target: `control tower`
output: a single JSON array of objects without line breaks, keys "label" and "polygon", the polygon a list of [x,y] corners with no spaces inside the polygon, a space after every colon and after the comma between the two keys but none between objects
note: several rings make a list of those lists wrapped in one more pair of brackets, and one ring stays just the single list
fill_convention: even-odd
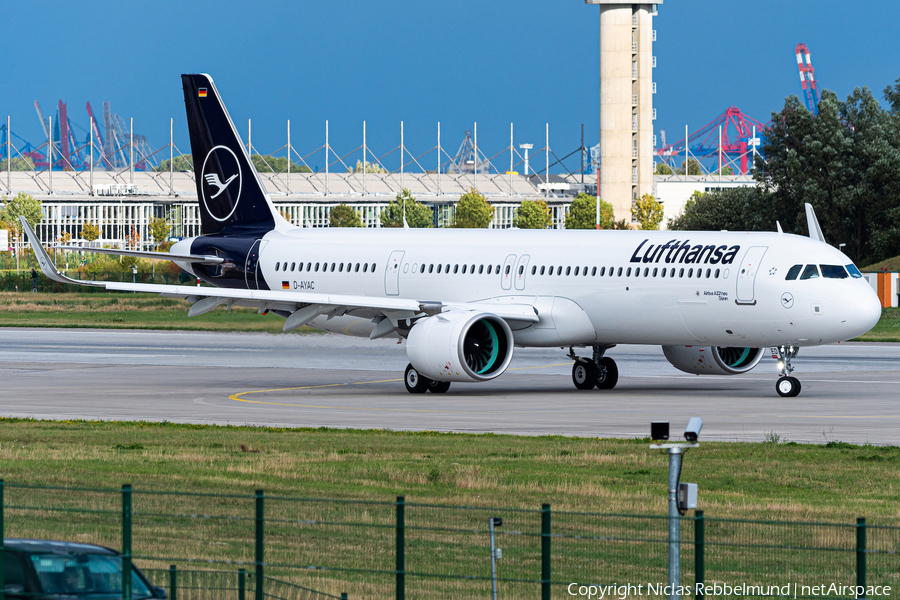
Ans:
[{"label": "control tower", "polygon": [[619,0],[584,0],[586,4],[599,6],[600,108],[600,197],[613,206],[616,220],[624,219],[631,223],[631,204],[646,192],[652,194],[653,140],[653,118],[652,95],[656,90],[651,76],[655,61],[651,48],[656,34],[652,27],[652,18],[662,0],[651,3],[626,3]]}]

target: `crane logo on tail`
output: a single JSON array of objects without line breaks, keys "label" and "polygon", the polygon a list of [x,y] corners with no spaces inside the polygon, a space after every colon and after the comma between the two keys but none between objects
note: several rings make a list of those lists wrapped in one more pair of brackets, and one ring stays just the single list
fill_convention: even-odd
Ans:
[{"label": "crane logo on tail", "polygon": [[223,183],[220,181],[217,173],[213,173],[205,175],[206,182],[211,186],[217,187],[220,190],[209,199],[214,199],[221,194],[234,179],[238,177],[238,174],[235,174],[230,177]]},{"label": "crane logo on tail", "polygon": [[[225,145],[217,145],[210,150],[204,161],[202,169],[202,198],[205,209],[212,218],[221,222],[227,221],[235,212],[241,195],[242,181],[240,164],[235,153]],[[237,185],[231,185],[237,179]]]}]

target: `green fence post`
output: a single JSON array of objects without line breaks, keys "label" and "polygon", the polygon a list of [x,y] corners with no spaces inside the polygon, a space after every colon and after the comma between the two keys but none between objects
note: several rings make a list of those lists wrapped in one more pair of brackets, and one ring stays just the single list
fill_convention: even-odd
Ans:
[{"label": "green fence post", "polygon": [[551,596],[551,508],[550,504],[542,503],[541,520],[541,596],[542,600],[550,600]]},{"label": "green fence post", "polygon": [[695,527],[695,590],[698,590],[696,596],[697,600],[703,600],[705,594],[702,593],[702,586],[705,582],[704,540],[705,528],[704,514],[702,510],[696,510],[694,523]]},{"label": "green fence post", "polygon": [[170,585],[169,600],[177,600],[177,570],[176,565],[170,565]]},{"label": "green fence post", "polygon": [[396,600],[405,600],[405,496],[398,496],[396,504]]},{"label": "green fence post", "polygon": [[245,600],[246,578],[246,572],[242,567],[238,572],[238,600]]},{"label": "green fence post", "polygon": [[[866,583],[866,519],[861,517],[857,519],[856,546],[856,572],[857,570],[856,584],[858,588],[865,589]],[[866,594],[858,594],[857,598],[864,598]]]},{"label": "green fence post", "polygon": [[132,579],[131,575],[132,567],[132,490],[130,484],[123,484],[121,492],[122,498],[122,575],[123,578],[122,585],[123,596],[124,600],[131,600],[132,592]]},{"label": "green fence post", "polygon": [[5,499],[4,496],[4,480],[0,478],[0,600],[5,600],[5,558],[4,539],[5,533],[4,510]]},{"label": "green fence post", "polygon": [[264,567],[263,563],[264,557],[264,491],[260,489],[256,491],[256,514],[255,553],[256,567],[255,600],[264,600],[263,587]]},{"label": "green fence post", "polygon": [[341,594],[341,600],[348,600],[348,596],[347,593],[343,592]]}]

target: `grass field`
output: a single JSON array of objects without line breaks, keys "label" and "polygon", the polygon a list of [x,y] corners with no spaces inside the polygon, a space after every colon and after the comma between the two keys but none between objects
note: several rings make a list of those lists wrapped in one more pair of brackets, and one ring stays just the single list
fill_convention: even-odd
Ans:
[{"label": "grass field", "polygon": [[[189,303],[180,299],[164,298],[154,294],[93,293],[18,293],[0,292],[0,327],[52,327],[75,328],[132,329],[259,332],[281,333],[285,319],[272,314],[261,315],[254,309],[236,307],[229,310],[221,308],[196,317],[188,317]],[[316,330],[306,327],[294,331],[301,333],[310,333]]]},{"label": "grass field", "polygon": [[[540,505],[552,504],[555,595],[564,596],[565,581],[665,581],[667,456],[648,448],[648,441],[314,429],[241,428],[150,423],[48,422],[0,418],[0,457],[6,488],[6,535],[58,538],[120,546],[120,496],[115,492],[124,482],[134,485],[134,549],[140,566],[237,569],[220,561],[253,562],[253,490],[266,490],[266,562],[277,565],[322,565],[351,570],[329,571],[273,567],[269,573],[318,590],[351,592],[352,598],[392,596],[395,496],[406,496],[407,571],[441,576],[407,576],[409,598],[483,598],[487,572],[485,523],[488,516],[503,515],[501,577],[534,581],[540,571]],[[900,525],[899,447],[853,446],[836,441],[818,446],[779,442],[773,431],[767,443],[704,443],[687,454],[682,479],[700,484],[700,502],[707,518],[707,575],[710,581],[767,581],[775,575],[790,581],[815,582],[827,575],[852,582],[856,516],[866,516],[870,525]],[[890,581],[897,572],[895,555],[879,554],[870,557],[870,581]],[[900,530],[870,530],[869,548],[890,551],[900,545]],[[503,582],[504,597],[536,597],[535,583]],[[692,523],[684,523],[684,583],[692,578]],[[76,487],[82,490],[16,488],[15,484]],[[844,522],[840,528],[798,522]],[[779,523],[746,523],[739,519],[768,519]],[[191,492],[199,495],[165,494],[161,492]]]}]

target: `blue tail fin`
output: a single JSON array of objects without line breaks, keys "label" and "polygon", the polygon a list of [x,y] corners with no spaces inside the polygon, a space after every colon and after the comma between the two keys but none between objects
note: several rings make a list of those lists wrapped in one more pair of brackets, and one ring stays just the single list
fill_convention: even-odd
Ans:
[{"label": "blue tail fin", "polygon": [[211,77],[205,74],[183,74],[182,78],[190,139],[195,171],[201,218],[201,231],[203,235],[244,236],[260,236],[273,229],[281,220],[264,189]]}]

